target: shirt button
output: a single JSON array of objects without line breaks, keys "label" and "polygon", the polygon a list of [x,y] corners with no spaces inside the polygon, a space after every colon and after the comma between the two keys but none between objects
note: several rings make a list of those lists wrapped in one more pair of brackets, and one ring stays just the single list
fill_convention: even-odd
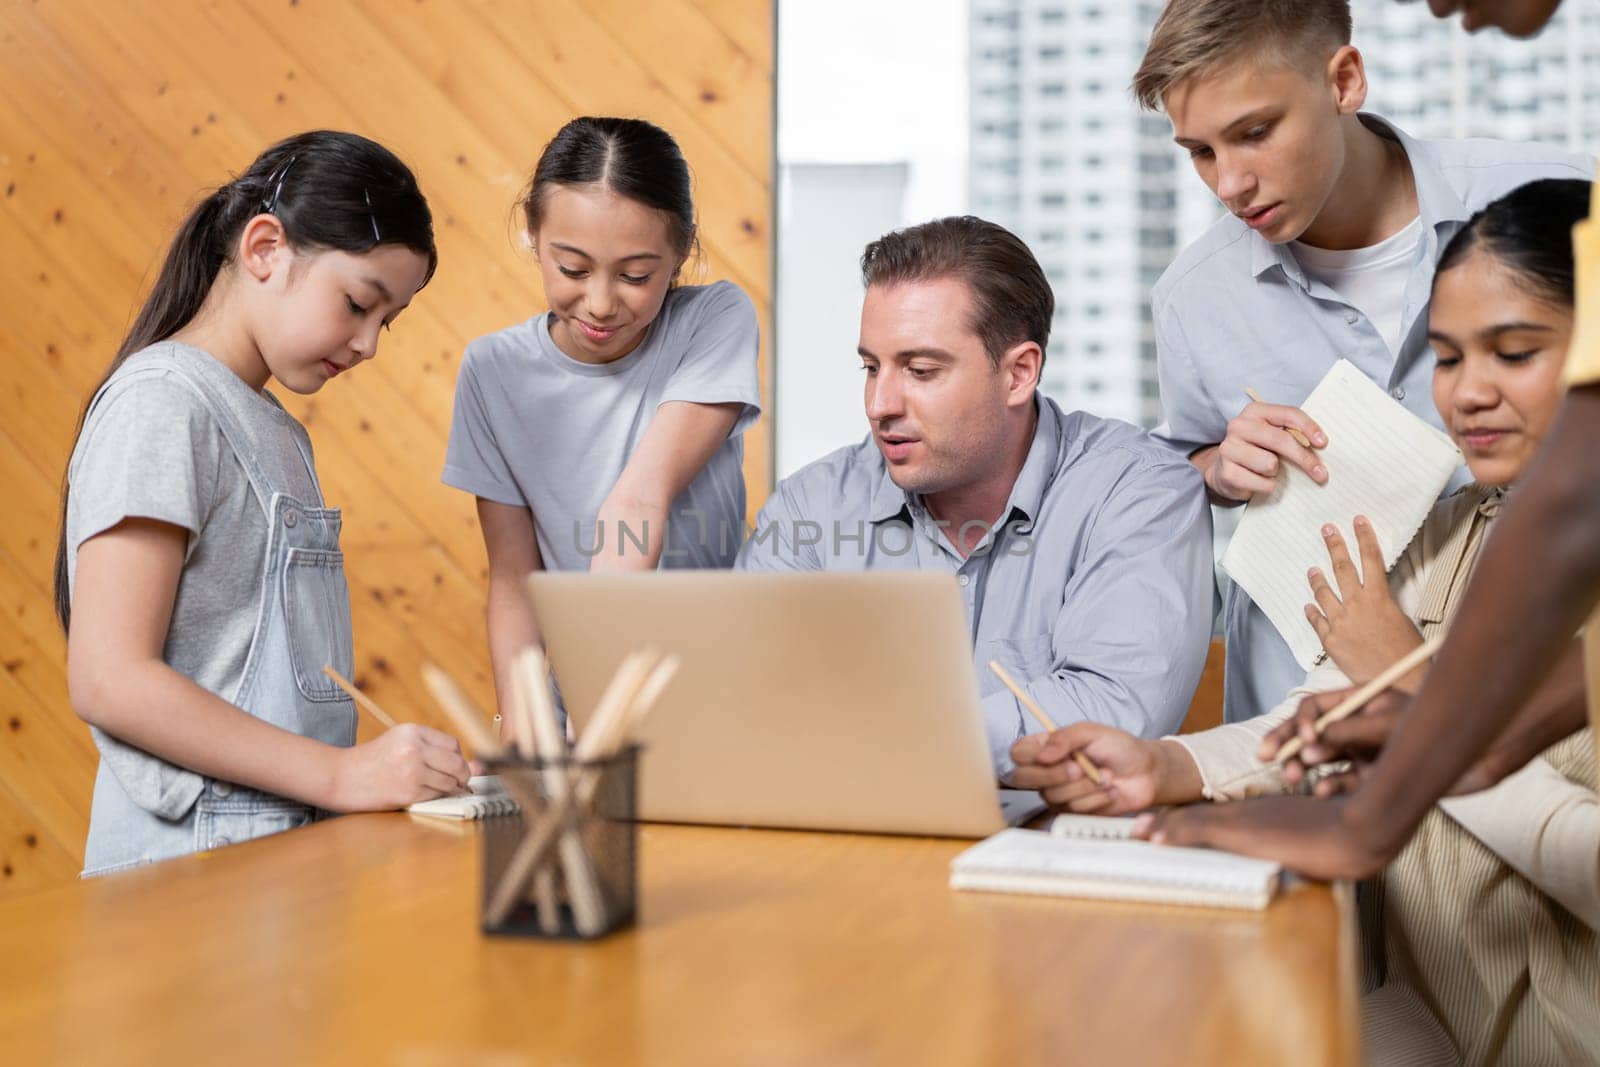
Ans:
[{"label": "shirt button", "polygon": [[957,577],[958,585],[964,588],[970,584],[970,576],[966,574],[961,574]]},{"label": "shirt button", "polygon": [[284,515],[284,526],[293,528],[298,523],[298,513],[292,509],[288,509]]},{"label": "shirt button", "polygon": [[212,783],[212,790],[213,794],[219,797],[225,797],[230,796],[233,790],[231,784],[223,781],[216,781]]},{"label": "shirt button", "polygon": [[1354,311],[1350,311],[1345,314],[1345,319],[1347,323],[1352,325],[1357,324],[1360,320],[1360,315]]},{"label": "shirt button", "polygon": [[1391,390],[1391,394],[1396,401],[1403,401],[1406,396],[1406,390],[1402,387],[1396,387]]},{"label": "shirt button", "polygon": [[232,843],[231,839],[225,836],[221,836],[211,840],[210,845],[211,849],[218,849],[229,845]]}]

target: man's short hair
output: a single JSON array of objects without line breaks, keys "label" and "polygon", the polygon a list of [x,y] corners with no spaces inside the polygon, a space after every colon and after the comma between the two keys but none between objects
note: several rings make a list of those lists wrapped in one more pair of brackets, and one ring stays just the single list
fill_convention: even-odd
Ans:
[{"label": "man's short hair", "polygon": [[1352,23],[1348,0],[1170,0],[1154,26],[1143,60],[1132,81],[1132,91],[1139,105],[1150,111],[1159,110],[1166,95],[1179,84],[1246,55],[1298,64],[1310,59],[1318,63],[1351,41]]},{"label": "man's short hair", "polygon": [[1016,345],[1030,340],[1040,346],[1042,364],[1054,310],[1054,294],[1041,266],[1023,241],[1002,226],[973,216],[953,216],[894,231],[868,244],[861,258],[862,277],[866,287],[956,277],[966,282],[972,294],[971,328],[979,337],[996,368],[1005,352]]}]

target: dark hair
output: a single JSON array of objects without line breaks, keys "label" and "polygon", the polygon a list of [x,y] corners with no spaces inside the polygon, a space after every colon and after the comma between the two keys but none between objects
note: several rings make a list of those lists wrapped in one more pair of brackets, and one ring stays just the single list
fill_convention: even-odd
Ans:
[{"label": "dark hair", "polygon": [[1054,295],[1043,270],[1024,242],[1004,227],[973,216],[943,218],[892,232],[868,244],[859,262],[865,286],[957,277],[968,283],[973,295],[971,328],[982,340],[989,357],[996,367],[1006,350],[1023,341],[1034,341],[1041,350],[1041,367],[1048,340],[1054,308]]},{"label": "dark hair", "polygon": [[569,121],[544,148],[521,200],[529,235],[538,232],[550,186],[596,185],[659,211],[668,223],[671,246],[687,260],[698,248],[690,170],[674,138],[662,128],[643,120],[609,117],[582,117]]},{"label": "dark hair", "polygon": [[[297,134],[268,148],[241,174],[209,194],[185,218],[172,241],[152,289],[90,400],[130,356],[178,331],[196,316],[223,266],[229,262],[242,229],[252,217],[266,212],[279,218],[290,246],[302,251],[335,250],[359,254],[387,244],[400,244],[428,258],[427,281],[438,264],[430,210],[412,172],[390,150],[357,134],[323,130]],[[67,486],[64,479],[61,534],[54,563],[56,613],[65,631],[70,625],[65,521]],[[73,447],[87,415],[87,406],[79,419]]]},{"label": "dark hair", "polygon": [[1435,280],[1479,247],[1513,272],[1530,292],[1559,306],[1572,307],[1574,300],[1574,259],[1571,231],[1576,223],[1588,217],[1592,182],[1576,179],[1541,179],[1524,184],[1475,213],[1446,245],[1435,269]]}]

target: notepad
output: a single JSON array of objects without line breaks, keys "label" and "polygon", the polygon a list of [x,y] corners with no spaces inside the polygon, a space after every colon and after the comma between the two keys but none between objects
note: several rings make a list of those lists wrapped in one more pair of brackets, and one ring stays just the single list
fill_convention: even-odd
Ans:
[{"label": "notepad", "polygon": [[517,813],[520,809],[516,800],[506,791],[498,776],[474,776],[468,780],[471,793],[439,798],[410,805],[406,810],[410,813],[447,818],[472,820]]},{"label": "notepad", "polygon": [[951,863],[950,886],[957,889],[1253,910],[1265,908],[1279,888],[1282,871],[1280,864],[1219,851],[1165,846],[1130,840],[1090,840],[1025,829],[1007,829],[962,852]]},{"label": "notepad", "polygon": [[1132,836],[1132,828],[1137,820],[1135,816],[1101,816],[1061,813],[1052,820],[1049,831],[1052,835],[1082,839],[1115,840],[1129,840]]},{"label": "notepad", "polygon": [[1262,610],[1287,642],[1303,669],[1311,669],[1322,646],[1303,609],[1313,599],[1306,574],[1313,565],[1329,574],[1331,561],[1320,529],[1329,522],[1339,527],[1359,571],[1360,563],[1352,523],[1357,514],[1370,518],[1388,571],[1420,527],[1463,458],[1448,437],[1410,412],[1348,362],[1340,359],[1300,407],[1327,433],[1328,445],[1319,451],[1330,478],[1321,486],[1293,464],[1282,463],[1275,491],[1248,503],[1221,563],[1225,570]]}]

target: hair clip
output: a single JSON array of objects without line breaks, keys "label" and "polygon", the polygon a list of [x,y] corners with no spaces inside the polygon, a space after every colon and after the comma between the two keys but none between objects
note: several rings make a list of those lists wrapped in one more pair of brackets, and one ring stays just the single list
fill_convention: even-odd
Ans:
[{"label": "hair clip", "polygon": [[273,185],[273,175],[269,174],[267,184],[274,186],[271,196],[262,201],[262,212],[275,215],[283,185],[289,171],[297,159],[297,155],[293,155],[275,173],[277,182]]},{"label": "hair clip", "polygon": [[369,192],[364,188],[363,192],[364,198],[369,214],[369,221],[371,222],[375,243],[381,244],[382,240],[378,225],[371,204]]}]

